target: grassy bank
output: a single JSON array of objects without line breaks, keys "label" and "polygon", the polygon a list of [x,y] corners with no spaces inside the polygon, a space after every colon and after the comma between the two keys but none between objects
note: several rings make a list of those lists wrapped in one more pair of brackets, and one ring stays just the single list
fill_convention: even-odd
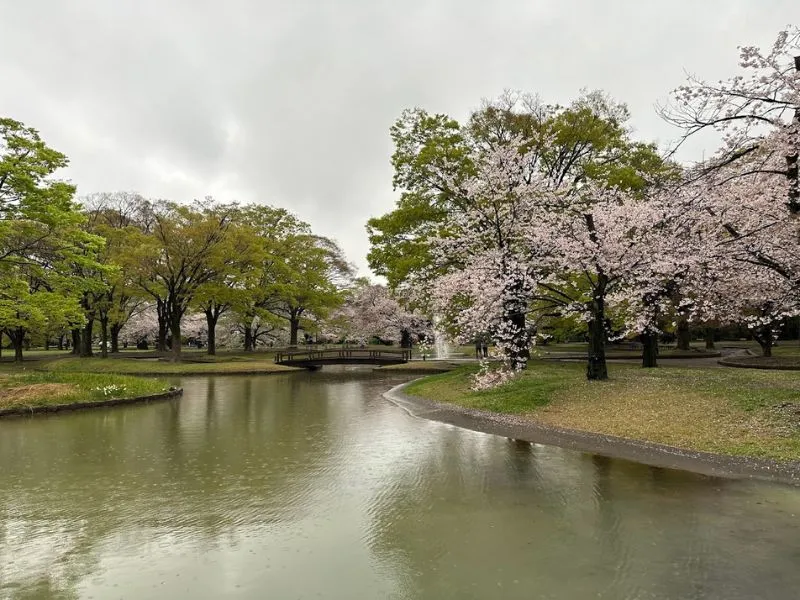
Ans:
[{"label": "grassy bank", "polygon": [[505,386],[489,391],[476,392],[469,390],[470,376],[476,367],[464,367],[415,382],[407,389],[407,393],[432,400],[483,410],[521,415],[541,424],[660,443],[683,448],[734,455],[793,460],[800,460],[800,373],[727,369],[684,369],[664,367],[646,371],[631,365],[612,365],[610,381],[590,382],[585,379],[584,365],[533,362],[527,371]]},{"label": "grassy bank", "polygon": [[0,375],[0,410],[20,407],[27,408],[41,406],[67,404],[146,396],[160,393],[169,389],[169,384],[163,380],[105,374],[69,373],[50,373],[31,371],[21,371],[12,373],[7,372]]},{"label": "grassy bank", "polygon": [[429,373],[442,373],[452,371],[458,365],[445,361],[438,361],[430,360],[426,361],[418,360],[413,360],[405,363],[394,365],[389,365],[376,368],[375,371],[382,372],[400,372],[426,374]]},{"label": "grassy bank", "polygon": [[133,375],[151,375],[176,376],[185,375],[266,373],[290,371],[294,369],[275,364],[271,357],[256,356],[249,358],[238,356],[232,356],[197,362],[186,362],[175,363],[160,359],[110,358],[106,359],[69,357],[46,362],[36,368],[46,371],[60,373],[109,373]]}]

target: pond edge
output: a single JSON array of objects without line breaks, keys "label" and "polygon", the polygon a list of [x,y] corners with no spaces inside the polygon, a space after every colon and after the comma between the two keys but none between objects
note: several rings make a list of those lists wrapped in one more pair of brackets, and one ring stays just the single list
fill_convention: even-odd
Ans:
[{"label": "pond edge", "polygon": [[96,401],[80,402],[64,404],[33,406],[23,406],[11,408],[0,409],[0,418],[34,415],[38,414],[63,412],[84,409],[115,406],[138,403],[144,403],[172,399],[182,396],[183,392],[183,388],[176,388],[161,393],[129,398],[115,398]]},{"label": "pond edge", "polygon": [[724,455],[686,449],[650,442],[540,424],[520,416],[466,408],[455,405],[436,402],[408,394],[403,391],[412,381],[395,386],[382,396],[415,417],[447,424],[470,430],[533,443],[560,447],[571,450],[625,460],[655,467],[688,471],[708,476],[738,479],[755,479],[800,486],[800,461],[784,462],[769,459]]}]

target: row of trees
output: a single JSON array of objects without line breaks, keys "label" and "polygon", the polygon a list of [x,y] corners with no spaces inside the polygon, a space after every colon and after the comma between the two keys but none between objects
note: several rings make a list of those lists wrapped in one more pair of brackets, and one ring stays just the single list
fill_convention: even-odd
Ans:
[{"label": "row of trees", "polygon": [[511,370],[525,368],[534,336],[553,320],[572,319],[585,326],[589,341],[587,377],[606,379],[605,348],[611,336],[639,336],[644,346],[643,365],[656,366],[658,335],[672,329],[686,346],[689,325],[712,327],[735,323],[747,325],[768,355],[778,325],[800,311],[798,151],[800,147],[800,57],[800,30],[791,28],[781,33],[770,52],[741,48],[741,67],[748,73],[716,84],[694,79],[676,92],[672,103],[661,111],[667,119],[683,128],[684,139],[709,129],[722,132],[723,146],[711,161],[688,168],[676,164],[652,145],[632,139],[626,107],[598,92],[586,93],[566,107],[543,104],[538,98],[508,94],[473,113],[466,124],[418,109],[405,112],[393,127],[395,186],[402,193],[394,211],[369,221],[371,267],[429,312],[441,315],[461,342],[489,335],[504,353]]},{"label": "row of trees", "polygon": [[215,352],[215,330],[224,314],[240,330],[247,350],[287,329],[289,344],[297,344],[298,333],[306,322],[323,320],[346,299],[354,272],[335,241],[311,232],[311,228],[286,210],[262,205],[219,204],[208,199],[188,205],[146,199],[135,193],[102,193],[74,200],[75,187],[52,176],[68,162],[64,155],[46,146],[37,131],[11,119],[0,119],[0,335],[5,335],[21,361],[24,346],[32,337],[44,341],[71,333],[75,352],[89,357],[99,336],[102,355],[119,350],[119,338],[125,327],[149,314],[155,315],[157,350],[166,351],[169,345],[175,360],[181,357],[182,322],[204,315],[210,354]]}]

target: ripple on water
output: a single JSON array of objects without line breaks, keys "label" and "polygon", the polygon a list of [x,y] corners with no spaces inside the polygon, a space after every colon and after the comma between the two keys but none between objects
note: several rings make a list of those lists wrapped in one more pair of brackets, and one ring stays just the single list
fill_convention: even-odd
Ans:
[{"label": "ripple on water", "polygon": [[399,380],[356,371],[323,372],[275,377],[196,378],[185,381],[182,401],[1,423],[0,442],[0,597],[47,597],[262,598],[266,589],[275,597],[442,599],[446,598],[528,598],[712,599],[793,598],[799,585],[800,490],[752,482],[720,480],[489,436],[413,417],[379,395]]}]

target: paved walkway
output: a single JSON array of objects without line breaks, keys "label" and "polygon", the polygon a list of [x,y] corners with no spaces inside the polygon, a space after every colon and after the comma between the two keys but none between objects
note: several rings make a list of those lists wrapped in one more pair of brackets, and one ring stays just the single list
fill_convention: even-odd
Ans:
[{"label": "paved walkway", "polygon": [[[730,368],[719,364],[719,359],[746,355],[747,351],[743,349],[724,349],[720,349],[721,357],[685,358],[662,358],[658,360],[659,366],[664,367],[695,368]],[[612,357],[607,357],[607,362],[618,364],[641,364],[641,358],[632,359],[634,358],[616,359]],[[584,362],[586,358],[577,358],[573,356],[567,358],[559,359],[553,352],[549,359],[561,362]]]}]

